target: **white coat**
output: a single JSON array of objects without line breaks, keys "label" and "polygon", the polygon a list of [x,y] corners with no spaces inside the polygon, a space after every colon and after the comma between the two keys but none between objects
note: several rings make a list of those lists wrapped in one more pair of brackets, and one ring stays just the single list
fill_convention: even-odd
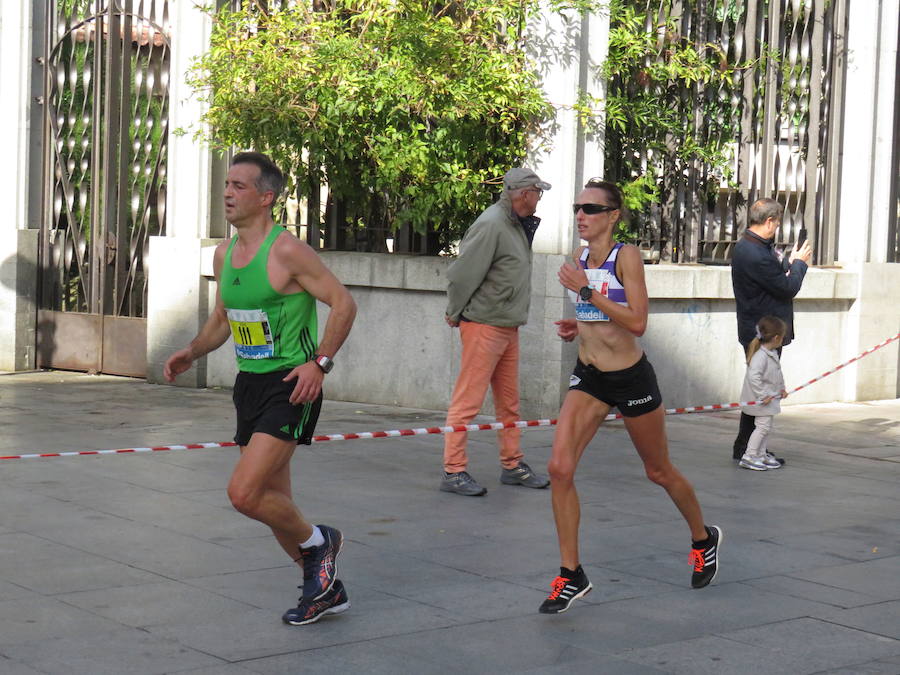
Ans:
[{"label": "white coat", "polygon": [[[748,365],[741,393],[740,401],[758,401],[770,396],[778,396],[785,387],[778,352],[761,346],[751,359]],[[753,416],[766,416],[780,413],[780,399],[774,399],[768,403],[741,407],[743,413]]]}]

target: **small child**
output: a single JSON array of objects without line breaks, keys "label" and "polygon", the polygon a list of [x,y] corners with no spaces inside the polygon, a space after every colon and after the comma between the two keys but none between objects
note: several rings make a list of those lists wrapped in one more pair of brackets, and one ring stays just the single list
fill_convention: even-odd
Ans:
[{"label": "small child", "polygon": [[786,330],[786,324],[779,317],[766,316],[759,320],[756,329],[756,337],[748,347],[747,360],[748,366],[741,394],[741,402],[760,401],[762,403],[742,406],[742,412],[755,417],[755,428],[748,441],[747,448],[738,465],[749,470],[761,471],[780,468],[782,463],[767,451],[767,438],[772,428],[773,417],[780,412],[780,398],[785,398],[787,393],[780,365],[779,354]]}]

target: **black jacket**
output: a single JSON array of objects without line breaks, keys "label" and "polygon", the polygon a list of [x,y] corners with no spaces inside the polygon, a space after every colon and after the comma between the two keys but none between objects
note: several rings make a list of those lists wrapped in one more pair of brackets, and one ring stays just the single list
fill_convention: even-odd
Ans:
[{"label": "black jacket", "polygon": [[799,259],[788,265],[788,259],[779,260],[774,250],[774,241],[763,239],[748,229],[735,246],[731,264],[733,288],[737,310],[738,341],[746,348],[756,335],[756,322],[765,315],[775,315],[787,323],[787,331],[783,344],[787,345],[794,337],[792,300],[800,290],[808,265]]}]

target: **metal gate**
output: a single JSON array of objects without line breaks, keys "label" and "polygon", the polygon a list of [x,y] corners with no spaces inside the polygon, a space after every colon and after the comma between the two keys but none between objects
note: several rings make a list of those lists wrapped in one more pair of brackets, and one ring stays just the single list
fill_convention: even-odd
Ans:
[{"label": "metal gate", "polygon": [[[782,228],[777,234],[778,245],[788,245],[804,234],[814,243],[816,264],[831,264],[836,258],[838,193],[846,48],[847,0],[636,0],[626,3],[645,12],[647,32],[654,35],[672,19],[675,35],[738,62],[761,60],[766,66],[740,69],[729,86],[708,86],[699,82],[674,93],[676,113],[686,122],[688,139],[671,139],[674,147],[687,140],[718,140],[732,155],[731,179],[723,180],[700,161],[672,162],[643,151],[641,161],[658,166],[663,202],[636,215],[637,236],[649,259],[676,262],[727,264],[740,231],[745,226],[747,206],[760,197],[774,197],[786,205]],[[606,156],[614,180],[627,181],[637,177],[615,172],[616,157]],[[716,115],[704,116],[703,102],[713,102]],[[629,86],[627,80],[610,82],[612,90]]]},{"label": "metal gate", "polygon": [[39,366],[137,376],[146,375],[146,332],[149,236],[165,234],[166,158],[170,42],[168,0],[50,0],[47,13],[44,93],[44,202],[41,228],[37,359]]}]

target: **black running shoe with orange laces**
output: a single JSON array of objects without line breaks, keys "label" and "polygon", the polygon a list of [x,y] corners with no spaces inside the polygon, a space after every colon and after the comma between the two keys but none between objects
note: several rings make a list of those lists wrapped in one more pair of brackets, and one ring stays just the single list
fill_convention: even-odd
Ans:
[{"label": "black running shoe with orange laces", "polygon": [[555,578],[551,585],[552,590],[548,597],[541,605],[539,609],[540,613],[554,614],[565,612],[574,600],[582,597],[591,591],[592,587],[583,570],[579,564],[572,577],[572,571],[561,568],[561,575]]},{"label": "black running shoe with orange laces", "polygon": [[284,623],[292,625],[303,625],[316,622],[323,616],[329,614],[336,614],[346,611],[351,606],[342,581],[336,578],[331,589],[323,597],[317,600],[310,600],[304,597],[300,598],[297,608],[289,609],[282,617]]},{"label": "black running shoe with orange laces", "polygon": [[337,559],[342,547],[343,538],[340,530],[324,525],[317,525],[324,538],[324,543],[319,546],[300,550],[304,574],[303,597],[309,600],[316,600],[322,597],[331,589],[337,574]]},{"label": "black running shoe with orange laces", "polygon": [[706,540],[697,544],[693,544],[689,559],[693,568],[692,581],[692,588],[697,589],[702,588],[712,583],[718,573],[718,555],[721,544],[724,538],[721,528],[717,526],[705,526],[708,536]]}]

